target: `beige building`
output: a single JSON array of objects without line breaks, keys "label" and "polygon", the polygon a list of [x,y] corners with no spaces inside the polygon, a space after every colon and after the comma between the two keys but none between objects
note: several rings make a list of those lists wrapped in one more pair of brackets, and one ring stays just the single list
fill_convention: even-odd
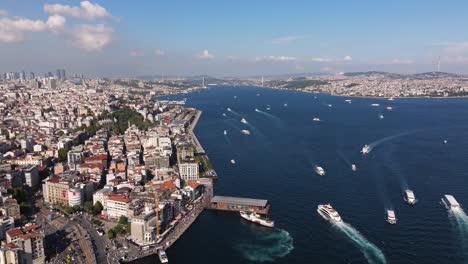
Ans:
[{"label": "beige building", "polygon": [[69,201],[68,196],[69,187],[69,183],[61,178],[56,177],[47,180],[43,188],[44,198],[46,203],[57,205],[68,205]]},{"label": "beige building", "polygon": [[186,162],[184,163],[180,163],[179,166],[179,173],[181,178],[187,181],[188,180],[198,180],[199,178],[199,166],[197,162]]},{"label": "beige building", "polygon": [[128,216],[127,211],[129,207],[129,202],[130,204],[131,200],[125,196],[116,194],[113,194],[108,197],[105,210],[106,210],[106,214],[109,218],[113,218],[117,219],[121,216]]}]

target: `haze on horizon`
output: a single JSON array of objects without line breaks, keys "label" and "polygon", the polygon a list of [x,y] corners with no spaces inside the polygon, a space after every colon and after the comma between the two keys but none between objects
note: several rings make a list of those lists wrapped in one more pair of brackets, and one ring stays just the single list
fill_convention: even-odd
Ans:
[{"label": "haze on horizon", "polygon": [[240,76],[267,75],[308,72],[329,72],[381,70],[402,73],[435,71],[440,57],[441,71],[468,74],[468,35],[464,26],[468,24],[468,2],[464,1],[388,1],[297,1],[292,2],[250,1],[143,1],[133,2],[123,1],[3,0],[0,4],[0,72],[15,71],[33,71],[39,74],[59,68],[94,76],[189,75]]}]

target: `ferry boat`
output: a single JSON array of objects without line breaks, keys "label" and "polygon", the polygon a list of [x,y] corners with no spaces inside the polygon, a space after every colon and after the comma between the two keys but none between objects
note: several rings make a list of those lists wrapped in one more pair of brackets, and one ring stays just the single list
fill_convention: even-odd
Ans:
[{"label": "ferry boat", "polygon": [[387,210],[386,215],[387,213],[387,216],[386,221],[390,224],[396,224],[397,220],[395,216],[395,212],[392,210]]},{"label": "ferry boat", "polygon": [[313,117],[313,121],[318,122],[322,121],[320,119],[320,118],[315,117],[314,119]]},{"label": "ferry boat", "polygon": [[444,195],[442,199],[442,201],[448,209],[454,210],[455,209],[460,209],[461,207],[460,205],[452,195]]},{"label": "ferry boat", "polygon": [[406,189],[405,194],[404,200],[410,205],[414,205],[416,202],[417,201],[414,194],[412,190],[407,190]]},{"label": "ferry boat", "polygon": [[366,154],[368,154],[370,152],[370,148],[369,145],[365,144],[367,145],[364,145],[361,151],[361,153]]},{"label": "ferry boat", "polygon": [[323,205],[318,205],[318,207],[317,212],[325,219],[331,222],[342,222],[341,216],[339,214],[331,205],[332,204],[325,204]]},{"label": "ferry boat", "polygon": [[323,168],[319,166],[315,166],[314,169],[314,170],[318,175],[323,176],[325,175],[325,172]]},{"label": "ferry boat", "polygon": [[168,263],[168,259],[166,254],[164,250],[160,249],[159,251],[158,249],[158,256],[161,263]]},{"label": "ferry boat", "polygon": [[242,123],[247,124],[247,122],[245,118],[243,118],[239,121]]},{"label": "ferry boat", "polygon": [[223,133],[225,135],[227,135],[227,131],[225,129]]},{"label": "ferry boat", "polygon": [[351,168],[353,172],[357,171],[357,168],[355,164],[353,164],[352,163]]},{"label": "ferry boat", "polygon": [[250,135],[251,134],[249,130],[241,130],[241,134],[242,133],[246,135]]},{"label": "ferry boat", "polygon": [[229,161],[233,164],[235,164],[237,162],[233,159],[232,159]]},{"label": "ferry boat", "polygon": [[371,106],[375,106],[376,107],[380,106],[380,104],[374,103],[372,104],[371,105]]},{"label": "ferry boat", "polygon": [[264,218],[258,214],[251,212],[240,211],[240,216],[244,219],[251,222],[256,223],[263,226],[270,227],[274,227],[274,221],[270,220]]},{"label": "ferry boat", "polygon": [[384,117],[381,113],[379,116],[380,119],[383,119]]},{"label": "ferry boat", "polygon": [[385,108],[390,111],[394,109],[390,106],[389,106]]}]

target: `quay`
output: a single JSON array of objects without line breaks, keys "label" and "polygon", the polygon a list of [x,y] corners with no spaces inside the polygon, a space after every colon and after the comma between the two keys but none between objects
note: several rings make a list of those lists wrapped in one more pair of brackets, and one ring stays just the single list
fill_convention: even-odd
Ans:
[{"label": "quay", "polygon": [[197,124],[200,117],[203,111],[197,110],[197,112],[193,118],[193,119],[190,124],[188,129],[189,133],[192,138],[195,145],[196,151],[199,154],[205,154],[205,152],[203,148],[194,133],[193,130]]},{"label": "quay", "polygon": [[270,205],[268,204],[268,200],[261,199],[243,198],[236,197],[218,196],[214,196],[211,200],[210,204],[208,209],[226,211],[249,211],[258,213],[263,214],[268,214],[270,209]]}]

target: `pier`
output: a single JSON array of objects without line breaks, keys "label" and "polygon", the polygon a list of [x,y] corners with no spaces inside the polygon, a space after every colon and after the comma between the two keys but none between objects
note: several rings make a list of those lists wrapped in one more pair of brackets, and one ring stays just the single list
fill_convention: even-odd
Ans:
[{"label": "pier", "polygon": [[243,211],[247,211],[254,212],[262,214],[268,214],[270,209],[270,205],[268,204],[268,200],[260,199],[244,198],[236,197],[218,196],[214,196],[211,200],[210,204],[208,209],[226,211],[237,211],[235,212]]}]

